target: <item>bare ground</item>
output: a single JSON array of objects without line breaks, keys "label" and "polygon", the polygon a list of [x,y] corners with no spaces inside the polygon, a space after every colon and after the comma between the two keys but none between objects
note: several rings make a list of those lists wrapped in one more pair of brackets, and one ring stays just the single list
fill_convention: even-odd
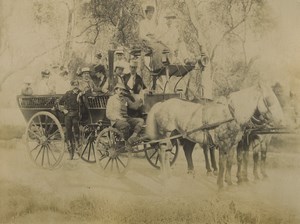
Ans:
[{"label": "bare ground", "polygon": [[[299,150],[293,150],[293,154],[276,150],[269,153],[268,164],[269,179],[254,182],[250,171],[250,182],[241,186],[235,184],[219,192],[216,183],[216,177],[206,175],[202,151],[198,149],[193,153],[196,166],[196,174],[195,178],[186,174],[186,164],[182,150],[172,172],[172,177],[164,182],[158,178],[159,171],[150,166],[146,159],[138,158],[133,158],[130,169],[126,176],[122,178],[104,176],[98,173],[97,165],[91,165],[79,160],[73,161],[63,160],[63,165],[58,169],[52,171],[40,169],[34,166],[27,155],[25,147],[21,140],[0,141],[0,223],[156,223],[280,223],[300,223],[300,177]],[[232,178],[235,182],[236,165],[234,166]]]}]

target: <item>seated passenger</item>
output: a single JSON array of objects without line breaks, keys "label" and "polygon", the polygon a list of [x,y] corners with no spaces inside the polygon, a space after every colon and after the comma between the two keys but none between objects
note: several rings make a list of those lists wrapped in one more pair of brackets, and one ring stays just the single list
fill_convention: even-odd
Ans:
[{"label": "seated passenger", "polygon": [[124,73],[128,73],[130,72],[129,68],[129,64],[125,58],[124,55],[124,50],[121,48],[117,48],[115,52],[116,58],[114,62],[114,68],[115,70],[117,66],[121,66],[124,67]]},{"label": "seated passenger", "polygon": [[31,86],[32,82],[32,81],[31,77],[28,77],[28,76],[24,78],[24,85],[21,91],[21,94],[25,96],[29,96],[33,95],[33,90]]},{"label": "seated passenger", "polygon": [[108,99],[106,113],[107,118],[111,120],[113,126],[124,134],[124,140],[128,140],[128,143],[131,144],[135,143],[139,139],[137,135],[141,132],[144,121],[143,119],[130,117],[127,110],[129,108],[137,110],[142,104],[142,101],[132,102],[129,98],[124,96],[126,89],[123,83],[117,83],[114,89],[115,94]]},{"label": "seated passenger", "polygon": [[146,55],[148,56],[152,56],[151,64],[145,66],[149,67],[152,71],[156,72],[158,71],[164,66],[162,62],[164,53],[168,52],[165,50],[169,48],[160,40],[159,35],[158,26],[157,26],[153,17],[155,10],[154,6],[150,6],[150,5],[146,7],[145,12],[146,17],[145,19],[140,21],[139,26],[139,36],[143,43],[144,47],[145,47],[150,50]]},{"label": "seated passenger", "polygon": [[131,60],[130,65],[130,73],[124,75],[124,83],[127,89],[133,94],[143,94],[143,90],[147,89],[146,88],[146,87],[141,76],[137,74],[137,72],[138,62],[134,60]]},{"label": "seated passenger", "polygon": [[115,85],[118,83],[123,83],[124,85],[124,72],[123,74],[124,69],[123,65],[119,64],[121,65],[117,65],[115,68],[115,71],[113,75],[112,79],[110,83],[111,87],[110,89],[114,89]]},{"label": "seated passenger", "polygon": [[36,85],[36,94],[38,95],[42,95],[55,94],[55,85],[49,80],[50,76],[50,71],[48,70],[44,70],[41,72],[42,78]]},{"label": "seated passenger", "polygon": [[59,94],[63,94],[70,89],[70,83],[69,74],[67,70],[62,70],[58,75],[56,82],[56,93]]}]

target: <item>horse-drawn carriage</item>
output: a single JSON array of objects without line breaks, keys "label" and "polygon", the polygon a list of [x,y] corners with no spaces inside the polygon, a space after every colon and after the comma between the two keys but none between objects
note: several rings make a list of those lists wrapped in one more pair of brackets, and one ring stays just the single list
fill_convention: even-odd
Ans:
[{"label": "horse-drawn carriage", "polygon": [[[106,105],[110,94],[98,94],[96,95],[86,96],[86,108],[84,118],[80,120],[80,133],[81,145],[77,153],[82,160],[89,163],[97,163],[104,170],[112,170],[118,173],[124,173],[128,166],[132,153],[145,152],[145,156],[152,166],[159,168],[159,156],[157,150],[157,144],[150,144],[146,141],[140,142],[132,147],[124,140],[122,133],[112,126],[110,122],[106,117]],[[24,117],[27,122],[27,126],[25,135],[28,152],[30,157],[34,163],[40,167],[47,169],[54,169],[61,165],[64,155],[68,152],[65,140],[64,115],[61,111],[57,109],[57,101],[62,95],[57,94],[55,95],[47,95],[17,96],[18,105]],[[180,98],[180,94],[176,93],[153,93],[144,95],[144,107],[145,116],[155,103],[172,98]],[[185,75],[194,68],[193,66],[175,65],[166,65],[161,72],[165,71],[168,75]],[[179,145],[177,140],[173,140],[170,161],[172,165],[177,158]],[[109,51],[109,75],[113,75],[113,51]],[[157,78],[157,74],[153,78]]]}]

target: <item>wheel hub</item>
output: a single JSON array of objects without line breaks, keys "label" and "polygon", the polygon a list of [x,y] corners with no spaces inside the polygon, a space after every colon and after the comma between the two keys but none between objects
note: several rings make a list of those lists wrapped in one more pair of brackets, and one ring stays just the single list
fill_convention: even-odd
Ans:
[{"label": "wheel hub", "polygon": [[116,151],[114,146],[113,146],[108,150],[109,156],[110,158],[115,159],[118,155],[117,151]]}]

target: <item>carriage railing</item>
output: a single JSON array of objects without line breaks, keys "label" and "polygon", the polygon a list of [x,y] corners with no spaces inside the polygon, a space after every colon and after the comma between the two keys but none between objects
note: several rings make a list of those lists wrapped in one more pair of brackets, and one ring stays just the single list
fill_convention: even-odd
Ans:
[{"label": "carriage railing", "polygon": [[[41,95],[23,96],[19,96],[17,97],[19,109],[40,109],[42,110],[45,109],[49,109],[54,108],[56,104],[58,99],[63,96],[62,94],[59,94],[55,95],[51,95],[53,96],[45,95]],[[96,96],[87,96],[87,107],[90,109],[105,109],[107,104],[107,101],[109,97],[109,95],[98,95]]]},{"label": "carriage railing", "polygon": [[97,96],[91,96],[87,97],[88,104],[88,108],[93,109],[106,109],[107,103],[109,96],[110,95],[101,95]]}]

